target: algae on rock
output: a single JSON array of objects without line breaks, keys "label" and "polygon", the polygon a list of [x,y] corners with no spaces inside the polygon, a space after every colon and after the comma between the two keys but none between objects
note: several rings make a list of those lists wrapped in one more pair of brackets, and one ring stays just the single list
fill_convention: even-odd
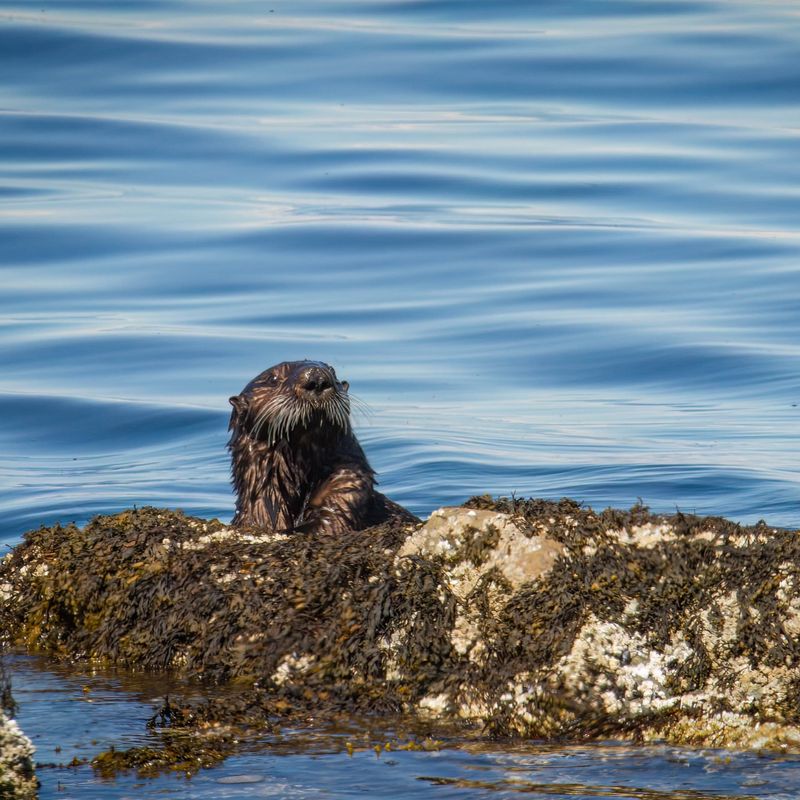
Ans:
[{"label": "algae on rock", "polygon": [[263,729],[282,719],[350,713],[397,713],[462,725],[474,735],[580,739],[616,737],[738,747],[800,749],[800,537],[794,532],[683,515],[653,516],[645,508],[597,513],[574,502],[483,498],[471,499],[465,508],[436,511],[425,526],[390,524],[353,534],[288,536],[238,530],[171,511],[144,509],[95,519],[83,530],[70,526],[36,530],[0,564],[0,585],[11,600],[0,612],[0,632],[6,639],[59,656],[91,658],[141,668],[174,670],[207,680],[240,682],[241,694],[171,712],[166,724],[177,730],[228,725]]}]

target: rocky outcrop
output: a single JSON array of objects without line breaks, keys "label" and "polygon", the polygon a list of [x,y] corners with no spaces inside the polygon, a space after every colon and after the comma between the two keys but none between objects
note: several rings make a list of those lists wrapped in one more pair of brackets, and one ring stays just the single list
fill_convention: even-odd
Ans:
[{"label": "rocky outcrop", "polygon": [[169,668],[217,682],[235,679],[245,687],[237,699],[161,709],[160,721],[169,728],[222,725],[270,726],[278,719],[345,712],[401,713],[438,724],[457,724],[474,735],[582,739],[618,737],[704,745],[800,750],[800,536],[764,525],[741,527],[723,519],[650,515],[645,508],[597,513],[576,503],[475,498],[463,508],[440,509],[423,526],[391,525],[337,537],[265,535],[154,508],[94,519],[85,529],[56,527],[32,532],[0,566],[0,590],[5,596],[0,628],[7,639],[59,656],[82,657],[146,668]]},{"label": "rocky outcrop", "polygon": [[13,705],[8,684],[0,661],[0,691],[3,708],[0,708],[0,800],[33,800],[37,795],[38,782],[35,777],[33,764],[34,748],[30,740],[19,728],[17,724],[8,714]]},{"label": "rocky outcrop", "polygon": [[33,762],[34,748],[30,741],[21,731],[15,722],[0,711],[0,798],[11,800],[26,800],[36,797],[37,782],[33,772]]}]

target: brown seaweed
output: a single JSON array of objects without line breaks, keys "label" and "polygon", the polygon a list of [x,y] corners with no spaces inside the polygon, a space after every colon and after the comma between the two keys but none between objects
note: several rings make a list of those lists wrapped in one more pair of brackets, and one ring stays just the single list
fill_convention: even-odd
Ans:
[{"label": "brown seaweed", "polygon": [[[176,732],[214,730],[267,731],[287,720],[326,719],[338,714],[419,715],[426,698],[437,697],[442,723],[457,723],[480,735],[578,739],[615,736],[641,738],[662,735],[686,742],[718,713],[746,713],[764,724],[800,725],[800,539],[796,532],[681,514],[655,516],[644,507],[596,512],[574,502],[478,497],[465,506],[509,514],[526,536],[545,536],[565,548],[547,574],[514,589],[497,570],[486,570],[466,600],[455,596],[449,582],[460,560],[479,567],[497,542],[496,530],[473,531],[449,558],[397,555],[415,526],[394,522],[362,532],[287,536],[229,529],[218,521],[193,518],[176,511],[146,508],[95,518],[84,528],[55,526],[32,531],[0,565],[0,581],[11,599],[0,611],[0,635],[7,642],[63,658],[83,658],[140,669],[170,670],[213,684],[233,682],[241,691],[187,707],[176,702],[158,712],[157,727]],[[675,697],[703,694],[702,706],[637,704],[614,684],[613,668],[597,663],[597,685],[570,686],[565,665],[593,619],[663,655],[679,640],[683,657],[665,660],[665,691]],[[750,711],[731,692],[747,668],[770,681],[771,671],[781,670],[781,692],[755,694]],[[148,753],[106,756],[97,767],[186,762],[185,739],[175,739],[167,756]],[[466,603],[478,621],[482,655],[460,651],[453,641],[458,614]],[[619,696],[621,711],[613,714],[591,694],[605,680]],[[228,740],[204,737],[212,759],[227,752]],[[643,528],[656,530],[646,546],[619,533]],[[507,697],[525,685],[525,713]],[[625,667],[625,646],[611,661]],[[701,741],[716,742],[717,726]]]}]

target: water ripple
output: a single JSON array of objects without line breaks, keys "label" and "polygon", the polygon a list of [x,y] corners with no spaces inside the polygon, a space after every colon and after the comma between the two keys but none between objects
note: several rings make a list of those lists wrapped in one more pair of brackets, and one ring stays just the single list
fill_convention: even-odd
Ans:
[{"label": "water ripple", "polygon": [[28,7],[6,3],[0,9],[0,68],[9,77],[0,91],[0,331],[0,396],[6,427],[1,437],[3,537],[11,540],[27,525],[150,501],[228,517],[231,505],[224,448],[227,398],[264,366],[290,357],[333,361],[374,412],[358,426],[385,490],[421,513],[479,491],[569,495],[600,505],[647,501],[659,509],[685,508],[797,525],[798,286],[800,197],[798,54],[795,15],[786,3],[626,1],[479,5],[456,1],[255,3],[69,2]]}]

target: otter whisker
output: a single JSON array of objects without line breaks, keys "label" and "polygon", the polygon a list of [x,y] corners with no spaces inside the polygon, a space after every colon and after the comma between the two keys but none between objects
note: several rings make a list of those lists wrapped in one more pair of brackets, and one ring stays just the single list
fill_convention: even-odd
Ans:
[{"label": "otter whisker", "polygon": [[338,395],[331,409],[333,415],[331,420],[346,432],[350,431],[350,405],[349,398],[344,395]]},{"label": "otter whisker", "polygon": [[267,424],[267,438],[271,443],[275,441],[274,434],[275,422],[281,418],[284,412],[285,403],[282,397],[275,401],[267,403],[264,408],[258,416],[253,431],[255,437],[258,438],[264,425]]},{"label": "otter whisker", "polygon": [[264,424],[270,419],[271,407],[269,404],[257,415],[252,431],[254,438],[258,438],[259,435]]},{"label": "otter whisker", "polygon": [[290,421],[293,414],[293,409],[288,406],[286,402],[281,402],[273,425],[270,432],[271,438],[271,443],[286,439],[290,428]]},{"label": "otter whisker", "polygon": [[350,396],[338,390],[329,400],[319,407],[293,395],[282,394],[270,399],[257,413],[250,432],[255,439],[262,438],[268,443],[272,445],[279,441],[287,439],[294,429],[301,426],[306,428],[313,424],[316,427],[324,428],[327,422],[346,433],[350,431]]},{"label": "otter whisker", "polygon": [[264,417],[255,431],[256,438],[259,435],[264,424],[266,424],[266,438],[269,444],[273,444],[283,437],[282,429],[285,425],[287,414],[291,412],[291,408],[287,402],[286,397],[279,397],[278,399],[271,402],[266,405],[260,417]]},{"label": "otter whisker", "polygon": [[370,420],[374,418],[374,411],[370,405],[360,398],[351,394],[349,397],[353,411],[362,417]]}]

